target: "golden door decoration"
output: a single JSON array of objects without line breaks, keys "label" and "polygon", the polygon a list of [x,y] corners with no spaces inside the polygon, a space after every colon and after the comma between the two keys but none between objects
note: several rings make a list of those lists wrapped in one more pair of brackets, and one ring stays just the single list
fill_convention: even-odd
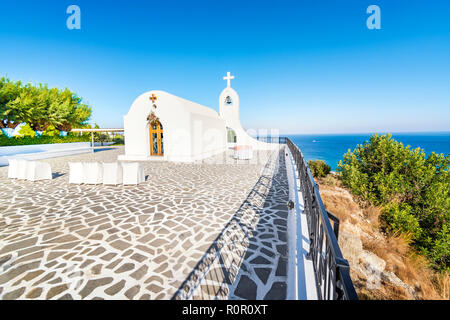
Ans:
[{"label": "golden door decoration", "polygon": [[151,124],[150,125],[150,146],[151,156],[163,156],[164,154],[164,146],[163,131],[163,127],[159,121],[156,121]]}]

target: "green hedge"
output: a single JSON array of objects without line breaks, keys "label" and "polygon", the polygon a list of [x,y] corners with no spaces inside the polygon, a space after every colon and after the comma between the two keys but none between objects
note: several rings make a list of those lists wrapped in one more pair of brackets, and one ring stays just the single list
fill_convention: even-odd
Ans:
[{"label": "green hedge", "polygon": [[112,140],[114,143],[114,145],[124,145],[124,137],[122,136],[115,136]]},{"label": "green hedge", "polygon": [[91,141],[90,136],[86,135],[82,136],[69,136],[65,137],[55,136],[28,137],[17,137],[9,138],[4,135],[0,135],[0,146],[9,146],[26,145],[49,144],[69,143],[82,142],[87,142]]},{"label": "green hedge", "polygon": [[344,155],[344,160],[339,162],[338,169],[343,182],[353,193],[362,199],[383,208],[382,221],[387,231],[405,233],[411,237],[416,248],[428,256],[439,269],[450,270],[450,154],[446,155],[431,153],[428,157],[421,148],[413,149],[396,141],[389,135],[374,135],[362,145]]}]

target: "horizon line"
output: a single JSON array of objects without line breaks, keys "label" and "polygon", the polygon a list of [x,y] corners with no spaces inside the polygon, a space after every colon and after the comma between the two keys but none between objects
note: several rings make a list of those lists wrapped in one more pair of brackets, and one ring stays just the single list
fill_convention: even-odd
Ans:
[{"label": "horizon line", "polygon": [[279,135],[285,135],[347,135],[352,134],[356,135],[361,134],[367,135],[365,134],[389,134],[387,133],[394,134],[430,134],[436,133],[445,134],[450,134],[450,130],[448,131],[379,131],[357,132],[339,132],[341,133],[333,132],[324,132],[302,133],[284,133]]}]

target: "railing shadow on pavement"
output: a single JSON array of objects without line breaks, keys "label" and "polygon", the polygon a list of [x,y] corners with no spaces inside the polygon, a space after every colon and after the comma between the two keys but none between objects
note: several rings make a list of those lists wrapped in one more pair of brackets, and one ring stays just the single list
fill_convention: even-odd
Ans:
[{"label": "railing shadow on pavement", "polygon": [[230,288],[234,283],[242,265],[254,231],[256,231],[266,199],[271,189],[271,182],[272,178],[276,172],[276,162],[281,153],[274,152],[267,162],[257,182],[252,189],[245,200],[191,272],[187,277],[173,296],[171,300],[187,300],[192,299],[197,300],[227,299],[230,293]]}]

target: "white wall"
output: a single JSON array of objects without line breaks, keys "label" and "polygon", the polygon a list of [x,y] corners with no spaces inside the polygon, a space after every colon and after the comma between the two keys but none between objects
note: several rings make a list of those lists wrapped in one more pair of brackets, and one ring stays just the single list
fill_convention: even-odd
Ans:
[{"label": "white wall", "polygon": [[61,150],[73,149],[90,147],[90,142],[79,142],[75,143],[71,143],[51,144],[29,145],[7,146],[0,147],[0,156],[13,156],[23,154],[30,154],[35,153],[52,151]]},{"label": "white wall", "polygon": [[80,142],[78,143],[47,144],[37,145],[11,146],[4,147],[0,147],[0,166],[4,166],[8,165],[8,159],[15,158],[31,160],[36,160],[52,158],[57,157],[67,156],[76,154],[89,153],[93,150],[90,146],[90,142]]}]

